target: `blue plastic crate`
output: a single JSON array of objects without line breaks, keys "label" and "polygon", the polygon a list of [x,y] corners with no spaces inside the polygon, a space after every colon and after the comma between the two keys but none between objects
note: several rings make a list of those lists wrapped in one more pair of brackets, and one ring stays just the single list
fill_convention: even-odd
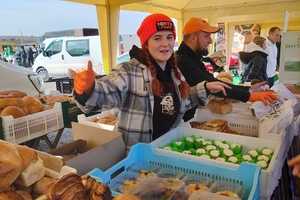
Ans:
[{"label": "blue plastic crate", "polygon": [[136,144],[131,149],[129,154],[126,158],[119,162],[109,169],[105,171],[96,168],[89,173],[89,175],[98,181],[107,184],[114,194],[119,193],[118,189],[125,179],[126,180],[135,177],[134,171],[138,171],[132,169],[148,169],[146,170],[161,169],[166,170],[170,173],[175,174],[183,174],[193,176],[197,176],[206,177],[214,181],[220,181],[235,184],[240,184],[243,188],[243,194],[242,199],[249,200],[259,199],[259,183],[260,169],[256,165],[245,163],[241,164],[239,167],[233,168],[229,168],[225,166],[220,166],[200,160],[187,159],[183,157],[179,157],[175,155],[165,155],[156,150],[150,144]]}]

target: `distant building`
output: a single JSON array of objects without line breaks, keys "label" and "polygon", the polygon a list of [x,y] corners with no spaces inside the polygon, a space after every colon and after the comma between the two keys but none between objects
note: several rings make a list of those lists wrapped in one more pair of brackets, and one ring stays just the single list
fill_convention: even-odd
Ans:
[{"label": "distant building", "polygon": [[43,35],[43,39],[56,37],[73,36],[94,36],[99,34],[99,33],[97,28],[83,28],[79,29],[74,29],[58,31],[47,32]]}]

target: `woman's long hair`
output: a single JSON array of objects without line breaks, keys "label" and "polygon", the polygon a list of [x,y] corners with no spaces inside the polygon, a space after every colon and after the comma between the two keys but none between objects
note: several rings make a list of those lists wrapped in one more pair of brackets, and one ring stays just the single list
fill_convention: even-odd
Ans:
[{"label": "woman's long hair", "polygon": [[[158,80],[157,75],[157,71],[155,65],[152,60],[150,54],[146,48],[143,48],[143,56],[141,56],[142,58],[143,64],[144,64],[149,68],[152,78],[153,76],[152,85],[152,91],[155,96],[162,96],[164,93],[164,87],[162,83]],[[187,82],[183,79],[181,73],[180,75],[179,69],[177,66],[174,54],[172,54],[171,58],[166,62],[168,62],[167,65],[170,65],[172,68],[175,74],[176,80],[177,78],[180,82],[179,87],[180,95],[182,99],[186,99],[189,96],[190,88]]]}]

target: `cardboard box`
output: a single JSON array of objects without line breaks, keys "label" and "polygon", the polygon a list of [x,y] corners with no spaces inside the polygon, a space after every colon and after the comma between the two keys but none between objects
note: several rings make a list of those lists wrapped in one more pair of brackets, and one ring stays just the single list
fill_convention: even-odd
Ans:
[{"label": "cardboard box", "polygon": [[74,140],[81,139],[87,141],[87,145],[88,151],[84,153],[78,155],[70,160],[66,161],[66,165],[70,166],[76,169],[79,175],[85,174],[95,168],[99,168],[103,170],[110,168],[113,165],[124,158],[125,158],[126,154],[126,148],[124,143],[122,137],[121,133],[102,129],[83,124],[76,123],[72,123],[72,132]]}]

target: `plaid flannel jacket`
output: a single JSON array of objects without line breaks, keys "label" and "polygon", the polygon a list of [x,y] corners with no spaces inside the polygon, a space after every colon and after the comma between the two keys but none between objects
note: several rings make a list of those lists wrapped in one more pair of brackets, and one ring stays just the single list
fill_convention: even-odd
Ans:
[{"label": "plaid flannel jacket", "polygon": [[[129,61],[121,64],[108,76],[101,78],[101,80],[96,80],[94,91],[84,105],[77,104],[83,111],[87,113],[96,108],[103,109],[118,108],[120,109],[118,129],[122,134],[125,143],[128,147],[134,144],[141,142],[147,143],[152,141],[152,130],[153,126],[152,122],[154,103],[154,97],[151,90],[151,82],[152,78],[148,68],[137,60],[133,58]],[[185,111],[197,105],[206,103],[207,96],[204,84],[204,81],[191,88],[190,97],[184,100],[180,98],[178,86],[180,83],[175,77],[173,70],[172,75],[181,104],[179,113],[173,127],[176,127],[180,122]]]}]

